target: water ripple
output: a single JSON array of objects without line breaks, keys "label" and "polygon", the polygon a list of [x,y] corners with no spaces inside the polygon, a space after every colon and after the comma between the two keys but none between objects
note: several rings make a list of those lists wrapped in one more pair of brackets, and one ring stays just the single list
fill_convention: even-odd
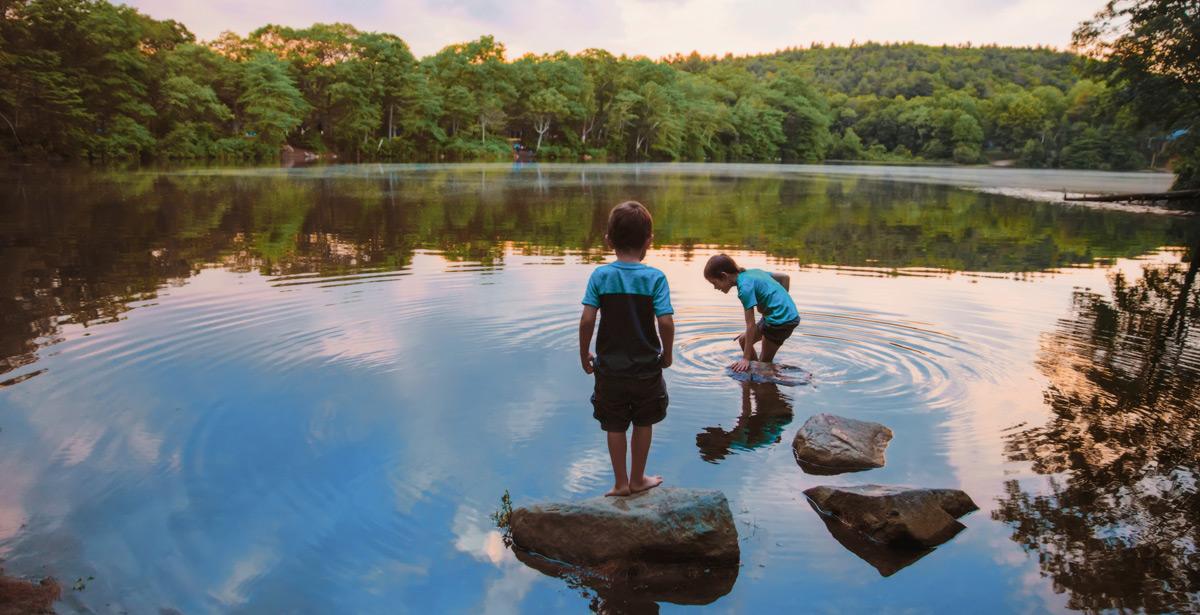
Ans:
[{"label": "water ripple", "polygon": [[[813,388],[834,387],[857,394],[869,403],[884,406],[891,404],[911,405],[914,401],[928,409],[945,409],[960,401],[963,393],[960,383],[963,377],[979,377],[982,358],[967,342],[922,323],[890,318],[883,314],[860,312],[803,311],[799,326],[778,355],[777,360],[813,372]],[[674,369],[676,381],[688,386],[708,387],[727,386],[726,367],[741,356],[734,340],[740,331],[731,325],[724,310],[696,308],[685,312],[680,320],[677,356]]]}]

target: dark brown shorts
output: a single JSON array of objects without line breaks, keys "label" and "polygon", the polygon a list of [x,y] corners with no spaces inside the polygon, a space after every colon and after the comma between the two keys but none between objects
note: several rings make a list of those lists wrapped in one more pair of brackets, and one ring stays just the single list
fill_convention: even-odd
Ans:
[{"label": "dark brown shorts", "polygon": [[663,379],[661,374],[646,379],[632,378],[608,377],[596,374],[594,391],[591,399],[594,409],[593,417],[599,421],[602,429],[607,432],[626,432],[631,422],[634,426],[648,426],[660,422],[665,418],[669,400]]},{"label": "dark brown shorts", "polygon": [[764,318],[759,320],[758,324],[758,328],[762,337],[780,346],[791,336],[794,330],[799,324],[799,318],[777,325],[767,324]]}]

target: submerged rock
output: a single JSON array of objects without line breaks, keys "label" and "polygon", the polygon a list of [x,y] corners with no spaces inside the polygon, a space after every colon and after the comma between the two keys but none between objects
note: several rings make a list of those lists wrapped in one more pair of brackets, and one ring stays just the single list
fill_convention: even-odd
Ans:
[{"label": "submerged rock", "polygon": [[883,424],[846,418],[822,413],[810,417],[796,434],[793,443],[794,456],[803,470],[811,474],[834,474],[882,467],[885,463],[885,451],[894,433]]},{"label": "submerged rock", "polygon": [[45,578],[36,583],[4,576],[0,570],[0,615],[23,615],[47,613],[53,613],[52,605],[61,596],[61,587],[53,578]]},{"label": "submerged rock", "polygon": [[812,374],[800,368],[791,365],[768,363],[756,361],[750,361],[750,371],[738,372],[727,366],[726,373],[733,379],[743,382],[773,384],[791,387],[805,385],[811,382]]},{"label": "submerged rock", "polygon": [[865,485],[849,487],[820,486],[807,489],[804,493],[818,512],[833,518],[851,529],[876,542],[893,547],[916,549],[934,547],[948,541],[966,527],[956,519],[978,508],[968,495],[957,489],[920,489],[890,486]]},{"label": "submerged rock", "polygon": [[719,491],[660,487],[628,497],[597,497],[577,502],[545,503],[515,509],[511,516],[511,537],[516,546],[565,563],[584,566],[609,563],[614,560],[653,562],[704,562],[716,564],[736,564],[740,557],[736,528],[725,496]]}]

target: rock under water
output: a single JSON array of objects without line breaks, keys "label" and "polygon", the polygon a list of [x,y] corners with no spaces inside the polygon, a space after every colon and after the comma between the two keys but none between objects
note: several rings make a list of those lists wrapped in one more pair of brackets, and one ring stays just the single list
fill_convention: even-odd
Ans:
[{"label": "rock under water", "polygon": [[0,615],[23,615],[53,613],[52,605],[61,595],[61,587],[53,578],[46,578],[38,582],[28,581],[4,576],[0,570]]},{"label": "rock under water", "polygon": [[726,371],[729,376],[735,380],[745,382],[774,384],[791,387],[810,384],[812,378],[812,374],[797,367],[788,365],[751,361],[750,370],[745,372],[739,372],[727,367]]},{"label": "rock under water", "polygon": [[851,419],[823,413],[810,417],[796,434],[793,443],[793,450],[796,461],[804,471],[811,474],[834,474],[883,467],[885,463],[885,451],[894,433],[887,427],[878,423]]}]

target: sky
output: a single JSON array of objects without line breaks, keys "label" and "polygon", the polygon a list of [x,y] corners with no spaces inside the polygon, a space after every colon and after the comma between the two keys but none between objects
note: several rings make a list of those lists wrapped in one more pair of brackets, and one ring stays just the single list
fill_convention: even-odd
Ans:
[{"label": "sky", "polygon": [[1104,0],[611,0],[604,2],[577,0],[388,0],[384,1],[320,0],[129,0],[125,2],[154,18],[179,20],[204,41],[228,29],[242,36],[268,22],[300,28],[315,23],[348,22],[361,30],[393,33],[404,39],[418,57],[433,54],[444,46],[490,34],[506,45],[511,59],[526,53],[575,52],[588,48],[602,48],[617,54],[644,55],[654,58],[696,50],[705,55],[753,54],[818,42],[845,45],[853,41],[910,41],[929,44],[994,44],[1017,46],[1046,45],[1066,49],[1075,26],[1101,9]]}]

